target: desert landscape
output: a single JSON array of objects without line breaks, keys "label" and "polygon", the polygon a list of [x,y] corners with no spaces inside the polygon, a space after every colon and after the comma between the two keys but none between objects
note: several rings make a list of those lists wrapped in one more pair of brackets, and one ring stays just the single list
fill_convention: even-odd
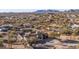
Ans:
[{"label": "desert landscape", "polygon": [[73,10],[75,9],[69,9],[71,10],[66,10],[62,11],[58,10],[39,10],[32,12],[20,12],[16,13],[12,12],[5,13],[4,11],[4,13],[0,13],[0,49],[79,49],[79,10],[77,9]]}]

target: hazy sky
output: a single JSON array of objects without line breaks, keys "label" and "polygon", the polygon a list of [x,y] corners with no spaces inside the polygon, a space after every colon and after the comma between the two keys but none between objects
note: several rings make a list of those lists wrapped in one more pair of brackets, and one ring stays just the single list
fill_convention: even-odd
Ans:
[{"label": "hazy sky", "polygon": [[35,11],[35,9],[79,9],[79,0],[0,0],[0,12],[6,12],[17,11],[15,12],[20,11],[18,12],[23,11],[29,11],[27,12],[31,11]]},{"label": "hazy sky", "polygon": [[0,12],[31,12],[36,11],[36,9],[0,9]]}]

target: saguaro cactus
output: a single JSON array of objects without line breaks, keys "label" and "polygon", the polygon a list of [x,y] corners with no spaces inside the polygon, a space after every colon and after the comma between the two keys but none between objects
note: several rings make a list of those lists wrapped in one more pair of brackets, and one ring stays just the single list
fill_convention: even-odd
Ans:
[{"label": "saguaro cactus", "polygon": [[8,34],[8,47],[11,48],[12,48],[12,41],[14,41],[13,38],[17,36],[16,35],[15,31],[9,31]]}]

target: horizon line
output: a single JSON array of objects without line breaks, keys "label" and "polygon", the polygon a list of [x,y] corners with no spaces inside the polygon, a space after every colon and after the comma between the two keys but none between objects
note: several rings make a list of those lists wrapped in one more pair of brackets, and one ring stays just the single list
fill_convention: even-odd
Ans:
[{"label": "horizon line", "polygon": [[61,11],[74,10],[79,10],[79,9],[0,9],[0,12],[7,12],[5,13],[10,12],[33,12],[39,10],[56,10]]}]

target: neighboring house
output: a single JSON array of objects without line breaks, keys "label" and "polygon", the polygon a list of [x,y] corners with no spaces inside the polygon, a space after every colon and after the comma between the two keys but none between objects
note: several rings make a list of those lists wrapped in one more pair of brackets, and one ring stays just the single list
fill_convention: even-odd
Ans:
[{"label": "neighboring house", "polygon": [[10,24],[6,24],[1,26],[0,27],[0,32],[6,32],[12,28],[13,26]]},{"label": "neighboring house", "polygon": [[23,24],[23,26],[27,28],[32,28],[32,25],[29,23]]},{"label": "neighboring house", "polygon": [[77,24],[73,24],[71,27],[72,29],[79,28],[79,25]]}]

